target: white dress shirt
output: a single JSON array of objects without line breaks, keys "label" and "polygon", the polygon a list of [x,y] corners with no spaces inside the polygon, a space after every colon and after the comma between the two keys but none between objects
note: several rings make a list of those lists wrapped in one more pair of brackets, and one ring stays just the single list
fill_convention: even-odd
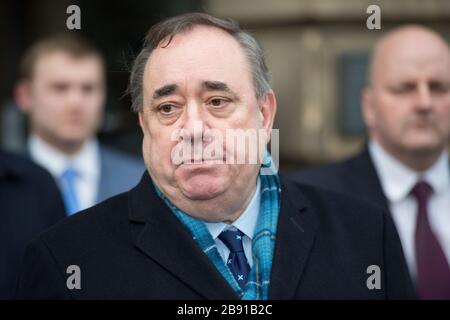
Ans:
[{"label": "white dress shirt", "polygon": [[431,227],[443,250],[450,265],[450,179],[449,156],[446,149],[433,166],[424,172],[419,173],[407,167],[391,155],[377,143],[373,141],[369,144],[369,151],[379,177],[384,192],[389,202],[390,210],[401,240],[406,260],[411,274],[414,280],[416,276],[415,245],[415,229],[418,210],[417,201],[410,193],[412,189],[418,181],[425,181],[432,186],[433,192],[428,203],[428,216]]},{"label": "white dress shirt", "polygon": [[31,156],[34,161],[49,171],[58,183],[63,172],[69,167],[74,168],[77,172],[77,178],[75,184],[76,194],[80,210],[90,207],[96,203],[98,191],[100,175],[100,155],[98,143],[95,139],[91,139],[85,142],[83,146],[79,152],[72,156],[68,156],[55,148],[36,135],[32,135],[29,140],[28,144],[28,148]]},{"label": "white dress shirt", "polygon": [[252,241],[260,209],[260,180],[258,177],[257,182],[256,190],[250,202],[245,210],[237,220],[231,224],[220,222],[215,223],[209,222],[205,223],[207,228],[215,242],[219,252],[224,262],[227,263],[230,252],[229,248],[217,237],[225,230],[238,228],[244,235],[243,238],[243,243],[244,253],[251,268],[253,264],[252,249]]}]

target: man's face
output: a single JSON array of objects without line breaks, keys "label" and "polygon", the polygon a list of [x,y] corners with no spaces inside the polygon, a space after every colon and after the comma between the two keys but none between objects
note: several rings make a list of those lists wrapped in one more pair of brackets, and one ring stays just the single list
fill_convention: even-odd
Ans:
[{"label": "man's face", "polygon": [[[139,115],[140,123],[144,133],[143,150],[145,160],[150,173],[155,182],[176,205],[185,201],[208,200],[221,197],[226,201],[241,197],[250,189],[253,190],[259,168],[258,164],[209,164],[204,162],[215,158],[221,160],[223,156],[205,157],[201,159],[202,163],[192,164],[185,163],[177,164],[172,161],[171,153],[179,143],[190,144],[197,138],[204,141],[200,144],[204,146],[216,140],[207,130],[214,130],[224,135],[227,129],[271,129],[275,112],[275,101],[272,93],[268,99],[256,99],[249,65],[240,45],[229,35],[219,29],[206,27],[196,27],[190,31],[175,36],[167,47],[154,49],[145,68],[144,79],[143,110]],[[173,135],[177,129],[185,130],[193,140],[174,140]],[[226,147],[223,154],[231,153]]]},{"label": "man's face", "polygon": [[26,86],[24,104],[23,108],[30,116],[32,130],[47,140],[59,144],[80,144],[95,133],[102,116],[105,94],[103,67],[99,58],[93,55],[78,58],[61,51],[56,51],[41,56],[37,61],[32,78]]},{"label": "man's face", "polygon": [[374,138],[388,149],[397,152],[422,153],[443,151],[450,137],[450,56],[448,50],[444,45],[433,38],[428,40],[429,35],[417,35],[413,39],[409,39],[412,35],[408,34],[397,43],[393,41],[386,43],[379,53],[379,59],[375,62],[373,71],[372,86],[366,93],[365,120]]}]

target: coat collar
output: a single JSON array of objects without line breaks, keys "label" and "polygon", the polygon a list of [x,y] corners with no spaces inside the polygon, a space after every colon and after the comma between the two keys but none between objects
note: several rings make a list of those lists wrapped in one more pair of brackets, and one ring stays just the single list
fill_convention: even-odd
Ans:
[{"label": "coat collar", "polygon": [[23,159],[18,155],[16,155],[1,151],[0,154],[0,179],[10,179],[8,178],[16,179],[20,179],[28,175],[26,171],[29,171],[28,167],[34,165],[28,163],[27,160]]},{"label": "coat collar", "polygon": [[238,299],[237,295],[208,258],[201,250],[189,232],[157,195],[149,175],[145,172],[140,182],[129,194],[129,220],[136,225],[135,240],[135,246],[139,249],[148,257],[160,265],[179,279],[205,299]]},{"label": "coat collar", "polygon": [[375,202],[380,204],[388,210],[389,210],[388,201],[383,191],[379,177],[376,171],[375,166],[369,152],[367,144],[366,147],[357,155],[348,162],[349,167],[351,174],[347,175],[348,182],[353,186],[353,190],[357,190],[359,194],[370,195],[370,198]]},{"label": "coat collar", "polygon": [[318,217],[315,213],[313,207],[308,200],[302,193],[298,185],[282,176],[280,179],[282,192],[281,199],[281,205],[277,230],[274,258],[272,265],[270,290],[269,291],[269,299],[293,299],[307,261],[310,252],[313,246],[315,236],[319,223]]},{"label": "coat collar", "polygon": [[[149,258],[153,260],[182,281],[205,299],[238,299],[237,295],[208,258],[201,250],[188,231],[158,196],[155,191],[150,177],[146,171],[139,184],[129,192],[129,219],[135,228],[134,236],[135,246]],[[282,195],[274,257],[271,274],[270,299],[292,299],[299,282],[313,244],[314,238],[318,225],[318,220],[311,205],[301,193],[299,187],[289,180],[281,178]]]}]

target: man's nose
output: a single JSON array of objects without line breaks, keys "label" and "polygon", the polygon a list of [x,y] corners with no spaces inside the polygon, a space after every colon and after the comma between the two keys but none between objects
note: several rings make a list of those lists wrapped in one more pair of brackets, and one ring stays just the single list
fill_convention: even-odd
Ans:
[{"label": "man's nose", "polygon": [[193,101],[188,103],[184,117],[182,127],[185,135],[187,135],[192,139],[199,139],[202,141],[206,127],[205,124],[205,116],[204,112],[201,107],[200,103]]},{"label": "man's nose", "polygon": [[82,102],[83,98],[83,94],[82,91],[75,88],[70,88],[72,89],[68,90],[67,97],[68,106],[75,107],[79,106]]},{"label": "man's nose", "polygon": [[427,111],[431,109],[432,105],[432,96],[431,91],[428,85],[429,84],[424,83],[424,84],[419,85],[416,103],[416,108],[419,110],[423,111]]}]

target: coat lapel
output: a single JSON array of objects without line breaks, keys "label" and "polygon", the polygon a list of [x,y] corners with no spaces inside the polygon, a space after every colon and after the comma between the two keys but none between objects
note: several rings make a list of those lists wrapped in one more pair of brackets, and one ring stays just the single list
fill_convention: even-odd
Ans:
[{"label": "coat lapel", "polygon": [[100,145],[99,147],[100,149],[99,153],[100,159],[100,175],[98,191],[97,197],[97,201],[100,202],[114,194],[118,193],[114,191],[114,186],[118,184],[116,172],[118,171],[114,168],[108,158],[110,157],[108,151]]},{"label": "coat lapel", "polygon": [[294,299],[295,292],[307,261],[308,256],[312,248],[319,222],[317,216],[305,198],[289,180],[281,179],[281,187],[282,191],[281,200],[281,205],[277,230],[275,250],[272,267],[270,288],[269,293],[269,299]]},{"label": "coat lapel", "polygon": [[201,250],[189,232],[156,194],[151,179],[146,171],[138,186],[130,192],[129,205],[129,219],[135,224],[134,229],[135,246],[149,258],[156,262],[205,299],[238,299],[237,295],[218,271],[209,259]]},{"label": "coat lapel", "polygon": [[376,203],[380,204],[389,210],[389,206],[388,201],[383,191],[380,180],[377,173],[369,152],[368,148],[367,146],[364,150],[349,162],[348,178],[349,182],[353,187],[353,190],[358,194],[366,195],[366,197]]}]

